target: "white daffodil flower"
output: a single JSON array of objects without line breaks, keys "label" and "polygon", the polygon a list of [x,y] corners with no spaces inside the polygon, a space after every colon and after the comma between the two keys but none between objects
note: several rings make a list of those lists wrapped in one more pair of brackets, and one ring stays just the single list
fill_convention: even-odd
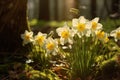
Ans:
[{"label": "white daffodil flower", "polygon": [[23,39],[23,45],[27,44],[31,42],[33,42],[33,32],[31,30],[30,32],[26,30],[25,29],[25,33],[23,34],[21,34],[21,38]]},{"label": "white daffodil flower", "polygon": [[91,22],[92,25],[91,28],[93,31],[97,30],[101,30],[102,28],[102,24],[98,23],[99,19],[100,18],[94,18]]},{"label": "white daffodil flower", "polygon": [[112,31],[110,34],[110,36],[114,37],[115,38],[115,42],[116,41],[120,40],[120,27],[118,28],[117,29]]},{"label": "white daffodil flower", "polygon": [[72,22],[73,30],[74,28],[77,34],[80,38],[84,35],[87,35],[87,37],[90,33],[88,29],[88,27],[86,27],[86,23],[89,21],[82,16],[81,17],[77,19],[73,19]]},{"label": "white daffodil flower", "polygon": [[65,26],[57,28],[56,31],[58,34],[59,37],[60,35],[60,44],[63,45],[68,42],[68,43],[73,44],[73,38],[75,34],[75,32],[66,25]]},{"label": "white daffodil flower", "polygon": [[98,30],[97,32],[96,30],[96,35],[97,39],[98,39],[104,42],[105,43],[107,43],[109,41],[108,34],[108,33],[103,32],[105,31]]},{"label": "white daffodil flower", "polygon": [[47,34],[44,34],[40,32],[38,32],[38,34],[34,37],[35,39],[34,44],[38,45],[42,47],[43,46],[47,36]]},{"label": "white daffodil flower", "polygon": [[58,44],[57,40],[54,39],[50,37],[47,39],[46,38],[45,48],[47,53],[53,53],[53,55],[57,54],[55,53],[58,52]]},{"label": "white daffodil flower", "polygon": [[104,39],[105,37],[105,32],[100,30],[96,32],[96,37],[100,40]]},{"label": "white daffodil flower", "polygon": [[102,24],[98,23],[99,19],[100,18],[95,17],[97,18],[95,18],[87,23],[86,27],[91,31],[92,36],[95,36],[96,31],[101,30],[102,30]]}]

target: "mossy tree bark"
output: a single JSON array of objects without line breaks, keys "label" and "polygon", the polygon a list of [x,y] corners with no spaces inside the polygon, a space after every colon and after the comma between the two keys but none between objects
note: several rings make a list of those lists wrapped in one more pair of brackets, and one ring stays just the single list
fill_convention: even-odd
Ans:
[{"label": "mossy tree bark", "polygon": [[2,54],[4,52],[10,52],[14,53],[22,48],[22,41],[20,36],[23,32],[24,33],[25,30],[29,30],[27,22],[27,0],[0,0],[0,54]]}]

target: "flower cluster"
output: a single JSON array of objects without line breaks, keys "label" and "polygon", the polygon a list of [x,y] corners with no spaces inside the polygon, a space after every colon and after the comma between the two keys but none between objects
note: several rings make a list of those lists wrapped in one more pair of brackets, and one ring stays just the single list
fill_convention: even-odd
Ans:
[{"label": "flower cluster", "polygon": [[86,76],[89,76],[90,74],[91,68],[92,70],[93,65],[95,65],[95,58],[99,56],[101,53],[104,54],[105,54],[106,51],[104,50],[107,50],[106,45],[109,41],[109,38],[107,37],[111,36],[115,38],[115,42],[116,41],[120,40],[120,27],[115,30],[114,30],[109,34],[103,31],[103,27],[102,24],[99,23],[99,18],[97,17],[91,20],[86,19],[84,16],[79,16],[81,17],[72,19],[72,25],[70,26],[67,25],[67,22],[63,27],[59,27],[56,29],[56,33],[57,33],[59,38],[54,38],[48,34],[40,32],[39,31],[37,35],[34,35],[32,31],[28,31],[26,30],[24,34],[21,34],[21,38],[23,39],[23,45],[25,45],[29,43],[32,43],[32,45],[40,47],[40,49],[44,50],[46,54],[51,53],[54,55],[56,55],[61,49],[61,45],[63,49],[70,49],[69,55],[70,69],[72,69],[72,73],[79,74],[79,75],[81,78],[81,80],[85,80]]},{"label": "flower cluster", "polygon": [[66,23],[65,26],[59,28],[58,27],[56,31],[60,37],[60,41],[61,45],[63,45],[67,43],[67,42],[71,44],[73,44],[74,38],[73,40],[74,36],[78,36],[80,38],[84,37],[82,36],[87,37],[91,37],[91,36],[106,43],[107,42],[109,41],[108,37],[108,33],[105,33],[102,29],[102,24],[98,23],[99,19],[100,18],[94,18],[94,19],[90,21],[86,19],[82,16],[81,17],[77,19],[78,18],[73,19],[72,21],[72,25],[70,28]]},{"label": "flower cluster", "polygon": [[26,30],[24,34],[21,34],[21,38],[23,39],[23,45],[25,45],[29,43],[32,43],[33,46],[37,46],[41,49],[45,50],[47,54],[48,53],[54,53],[55,54],[57,52],[58,44],[57,40],[52,38],[51,35],[49,38],[47,34],[40,32],[38,32],[38,34],[34,36],[33,37],[33,32],[29,31]]},{"label": "flower cluster", "polygon": [[[78,18],[74,18],[72,21],[72,26],[68,26],[67,23],[62,27],[57,28],[56,31],[59,37],[60,37],[58,41],[58,39],[54,39],[51,37],[47,37],[49,36],[45,33],[40,32],[39,31],[37,35],[34,35],[32,31],[28,31],[26,30],[24,34],[21,34],[21,38],[23,39],[23,45],[25,45],[29,43],[33,43],[31,44],[36,45],[40,47],[45,50],[46,50],[47,53],[55,52],[53,53],[57,52],[58,47],[58,43],[60,43],[62,45],[68,44],[72,45],[74,43],[75,39],[74,37],[77,36],[80,38],[85,37],[94,37],[94,39],[100,40],[104,42],[105,43],[107,43],[109,41],[108,37],[108,33],[105,33],[102,29],[102,24],[101,24],[97,21],[99,21],[99,18],[94,18],[94,19],[90,21],[83,16],[82,16]],[[120,27],[119,29],[112,32],[111,35],[111,36],[115,36],[115,39],[120,39]]]}]

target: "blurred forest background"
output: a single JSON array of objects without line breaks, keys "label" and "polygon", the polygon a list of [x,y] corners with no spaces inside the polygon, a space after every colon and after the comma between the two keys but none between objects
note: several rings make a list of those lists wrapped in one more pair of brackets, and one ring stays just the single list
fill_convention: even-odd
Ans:
[{"label": "blurred forest background", "polygon": [[49,32],[50,31],[48,27],[48,25],[51,29],[51,26],[59,27],[62,26],[64,21],[68,21],[72,19],[73,18],[81,16],[85,16],[85,18],[90,19],[94,19],[92,18],[98,17],[100,18],[100,22],[103,24],[105,31],[109,32],[113,29],[120,26],[120,0],[28,0],[28,19],[30,22],[30,26],[34,26],[33,29],[38,30],[40,30],[37,28],[41,28],[39,29],[44,32],[44,29],[46,29],[46,25]]},{"label": "blurred forest background", "polygon": [[28,8],[29,20],[30,20],[34,18],[42,20],[48,20],[46,21],[52,20],[56,20],[60,21],[63,20],[67,20],[72,18],[74,18],[72,17],[76,15],[71,15],[70,10],[71,8],[75,8],[79,10],[78,11],[79,15],[82,15],[86,17],[87,18],[91,18],[89,19],[96,17],[96,16],[102,18],[102,19],[109,18],[120,18],[120,0],[28,0]]}]

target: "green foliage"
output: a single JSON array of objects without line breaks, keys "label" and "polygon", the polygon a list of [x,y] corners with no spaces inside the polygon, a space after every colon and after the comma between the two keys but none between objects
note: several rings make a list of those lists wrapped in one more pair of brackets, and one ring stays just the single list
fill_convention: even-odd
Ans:
[{"label": "green foliage", "polygon": [[34,70],[31,66],[27,65],[26,64],[26,69],[25,70],[27,71],[27,75],[29,79],[30,80],[60,80],[60,78],[58,77],[59,76],[54,73],[49,69],[45,69],[41,71],[39,70]]},{"label": "green foliage", "polygon": [[[72,69],[72,74],[75,78],[75,76],[78,77],[79,77],[84,80],[95,72],[93,70],[96,66],[95,61],[96,63],[95,58],[97,57],[101,54],[102,55],[105,53],[106,49],[107,48],[102,46],[104,46],[104,45],[100,43],[100,42],[96,40],[95,41],[93,40],[92,42],[92,37],[87,37],[83,36],[85,37],[79,38],[74,39],[76,40],[74,45],[73,46],[72,52],[70,54],[70,59],[71,59],[70,61]],[[101,51],[98,50],[101,48]],[[100,47],[101,45],[102,47]]]},{"label": "green foliage", "polygon": [[109,32],[115,29],[120,26],[120,19],[112,20],[114,19],[106,18],[108,19],[101,20],[102,25],[103,23],[104,29],[106,32]]},{"label": "green foliage", "polygon": [[[96,66],[97,64],[96,69],[96,73],[94,73],[95,75],[95,80],[100,80],[98,79],[103,80],[113,80],[114,77],[115,79],[119,76],[120,70],[120,64],[118,63],[119,61],[118,62],[119,58],[117,60],[117,56],[118,56],[120,51],[120,47],[115,43],[111,40],[110,40],[108,44],[108,46],[106,46],[108,49],[107,53],[100,55],[96,57]],[[117,80],[119,80],[118,78]]]},{"label": "green foliage", "polygon": [[28,73],[32,75],[31,77],[30,75],[30,80],[60,80],[58,76],[50,70],[45,70],[42,72],[41,72],[37,70],[33,70]]},{"label": "green foliage", "polygon": [[47,22],[45,21],[40,21],[36,19],[34,19],[30,21],[27,23],[31,26],[37,26],[41,27],[47,24]]},{"label": "green foliage", "polygon": [[[8,80],[6,79],[11,80],[62,80],[58,77],[59,76],[55,74],[52,70],[48,69],[43,69],[42,71],[34,69],[33,66],[28,65],[28,64],[14,63],[12,64],[10,69],[6,69],[8,70],[7,73],[3,74],[2,72],[0,75],[0,79],[3,80]],[[5,69],[5,68],[6,67],[2,68]]]},{"label": "green foliage", "polygon": [[33,61],[34,62],[30,64],[36,68],[41,71],[41,70],[46,69],[50,67],[50,63],[51,57],[49,54],[47,55],[44,50],[42,50],[40,46],[33,46],[32,48],[32,52],[28,55],[30,60],[31,58]]},{"label": "green foliage", "polygon": [[59,27],[63,26],[65,22],[67,22],[69,26],[70,24],[71,26],[71,21],[44,21],[35,19],[34,19],[30,21],[29,20],[29,24],[32,28],[33,25],[33,29],[35,27],[43,27],[47,26],[54,27]]}]

